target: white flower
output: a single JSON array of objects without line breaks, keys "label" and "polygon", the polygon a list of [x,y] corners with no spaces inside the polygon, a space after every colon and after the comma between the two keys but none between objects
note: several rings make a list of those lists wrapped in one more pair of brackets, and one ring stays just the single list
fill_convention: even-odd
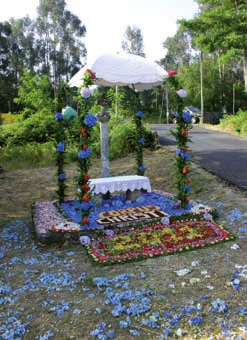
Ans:
[{"label": "white flower", "polygon": [[86,88],[82,88],[80,92],[82,96],[82,97],[87,98],[89,98],[91,94],[91,93],[90,89],[85,87]]},{"label": "white flower", "polygon": [[169,218],[165,216],[166,217],[162,217],[161,222],[161,223],[165,225],[169,225],[170,223],[170,222]]},{"label": "white flower", "polygon": [[232,249],[236,250],[240,248],[238,245],[239,244],[234,244],[231,246],[231,250]]},{"label": "white flower", "polygon": [[72,222],[66,222],[68,221],[64,222],[63,222],[55,226],[56,231],[57,230],[66,231],[75,230],[79,231],[80,229],[80,225],[76,223]]},{"label": "white flower", "polygon": [[114,235],[114,231],[112,230],[107,229],[106,231],[105,229],[105,234],[109,237],[115,236]]},{"label": "white flower", "polygon": [[212,215],[206,212],[203,217],[204,217],[205,220],[210,221],[212,222],[213,218]]},{"label": "white flower", "polygon": [[177,271],[174,272],[176,272],[178,276],[183,276],[191,272],[191,270],[186,268],[182,269],[181,269]]},{"label": "white flower", "polygon": [[184,98],[187,96],[187,92],[185,90],[181,89],[178,91],[177,90],[177,95],[178,93],[179,97]]},{"label": "white flower", "polygon": [[80,241],[82,245],[86,245],[90,243],[90,238],[87,236],[81,236],[80,239]]}]

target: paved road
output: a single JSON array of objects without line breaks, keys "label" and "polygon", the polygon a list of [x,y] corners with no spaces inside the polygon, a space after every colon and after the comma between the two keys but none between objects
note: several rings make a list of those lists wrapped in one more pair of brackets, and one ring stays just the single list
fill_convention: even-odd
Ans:
[{"label": "paved road", "polygon": [[[205,128],[197,125],[194,125],[190,132],[192,143],[189,143],[189,147],[192,152],[192,160],[206,170],[218,176],[229,183],[234,185],[243,190],[247,191],[247,139],[210,129]],[[175,125],[155,124],[150,124],[151,129],[158,133],[160,144],[165,146],[175,144],[175,140],[173,136],[169,135],[169,131],[173,128],[175,128]]]}]

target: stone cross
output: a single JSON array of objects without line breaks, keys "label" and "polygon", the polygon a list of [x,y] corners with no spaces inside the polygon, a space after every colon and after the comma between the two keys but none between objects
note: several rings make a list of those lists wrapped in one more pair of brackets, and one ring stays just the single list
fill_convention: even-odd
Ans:
[{"label": "stone cross", "polygon": [[110,114],[106,110],[106,106],[109,102],[106,100],[100,100],[102,101],[97,101],[97,103],[102,105],[102,111],[97,114],[97,118],[100,123],[100,130],[101,150],[101,175],[103,178],[106,177],[110,177],[109,156],[109,149],[108,144],[109,146],[108,139],[108,123],[110,119]]}]

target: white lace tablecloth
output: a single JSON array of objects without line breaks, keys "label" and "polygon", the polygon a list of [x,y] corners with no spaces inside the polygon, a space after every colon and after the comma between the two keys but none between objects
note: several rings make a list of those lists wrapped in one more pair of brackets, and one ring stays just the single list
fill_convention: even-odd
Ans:
[{"label": "white lace tablecloth", "polygon": [[142,189],[147,190],[147,192],[151,192],[151,188],[149,180],[149,178],[147,177],[135,175],[130,175],[132,176],[119,176],[103,178],[91,179],[90,181],[90,185],[96,195],[100,193],[105,194],[109,191],[111,193],[115,192],[116,191],[126,191],[128,190],[133,191],[137,189],[139,190]]}]

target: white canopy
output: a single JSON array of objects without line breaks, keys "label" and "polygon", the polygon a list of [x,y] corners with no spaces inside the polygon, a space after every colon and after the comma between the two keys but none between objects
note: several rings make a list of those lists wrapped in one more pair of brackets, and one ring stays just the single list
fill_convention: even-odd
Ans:
[{"label": "white canopy", "polygon": [[96,75],[95,85],[110,86],[134,86],[134,88],[140,91],[150,89],[155,86],[161,85],[164,78],[167,77],[167,73],[161,66],[154,62],[150,61],[143,57],[131,54],[103,54],[77,72],[70,80],[68,84],[71,87],[80,87],[83,82],[84,73],[88,69],[92,70]]}]

